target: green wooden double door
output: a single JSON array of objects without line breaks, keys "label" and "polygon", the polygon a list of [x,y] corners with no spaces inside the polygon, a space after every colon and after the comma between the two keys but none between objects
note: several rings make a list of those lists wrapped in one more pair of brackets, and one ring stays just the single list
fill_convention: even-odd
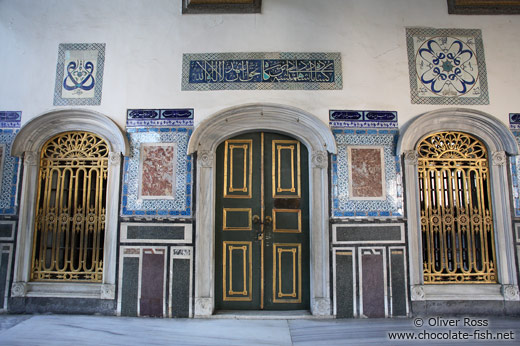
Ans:
[{"label": "green wooden double door", "polygon": [[284,310],[309,308],[309,290],[308,155],[306,147],[293,138],[273,133],[250,133],[226,140],[217,149],[215,240],[216,275],[215,291],[216,309]]}]

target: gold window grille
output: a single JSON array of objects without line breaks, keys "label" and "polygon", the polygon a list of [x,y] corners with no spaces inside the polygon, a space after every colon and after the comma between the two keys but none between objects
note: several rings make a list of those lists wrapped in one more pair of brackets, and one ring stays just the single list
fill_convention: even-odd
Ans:
[{"label": "gold window grille", "polygon": [[487,150],[484,144],[476,138],[464,133],[447,131],[429,135],[420,141],[418,147],[418,170],[420,198],[423,267],[424,283],[429,284],[472,283],[497,283],[494,237]]},{"label": "gold window grille", "polygon": [[101,282],[103,270],[103,251],[105,227],[107,173],[109,148],[106,142],[97,135],[87,132],[66,132],[53,137],[44,145],[41,152],[34,233],[31,277],[33,281],[54,281]]}]

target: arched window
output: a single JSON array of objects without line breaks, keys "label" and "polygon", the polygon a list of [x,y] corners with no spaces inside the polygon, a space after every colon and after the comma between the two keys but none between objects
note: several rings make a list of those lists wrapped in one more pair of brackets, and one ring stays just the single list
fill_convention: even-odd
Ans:
[{"label": "arched window", "polygon": [[420,141],[417,147],[418,159],[417,163],[420,206],[420,224],[422,240],[423,276],[425,284],[465,283],[497,283],[497,274],[490,188],[490,177],[486,147],[480,140],[464,132],[444,131],[428,135]]},{"label": "arched window", "polygon": [[103,270],[103,256],[105,225],[107,178],[109,147],[101,137],[89,132],[65,132],[55,136],[45,143],[41,152],[37,194],[36,213],[34,229],[31,281],[57,281],[102,282]]}]

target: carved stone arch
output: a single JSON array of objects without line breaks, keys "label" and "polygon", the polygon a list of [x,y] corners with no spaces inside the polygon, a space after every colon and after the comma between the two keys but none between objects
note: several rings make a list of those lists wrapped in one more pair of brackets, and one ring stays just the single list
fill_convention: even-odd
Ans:
[{"label": "carved stone arch", "polygon": [[104,139],[109,147],[109,154],[108,177],[106,191],[107,196],[118,196],[120,183],[121,155],[128,156],[130,149],[126,137],[118,126],[109,118],[99,113],[87,110],[77,109],[70,110],[66,109],[46,113],[33,119],[23,126],[17,135],[12,145],[11,154],[24,159],[23,179],[22,180],[14,274],[11,297],[42,297],[115,299],[117,237],[117,229],[119,202],[117,197],[107,198],[105,221],[105,238],[103,283],[99,284],[89,283],[78,283],[70,284],[46,282],[46,283],[30,282],[30,270],[34,229],[34,220],[36,208],[35,203],[37,193],[40,151],[45,143],[54,136],[60,133],[71,131],[83,131],[95,133]]},{"label": "carved stone arch", "polygon": [[328,126],[316,117],[302,110],[292,107],[273,104],[249,104],[231,108],[214,114],[197,126],[191,137],[188,147],[188,154],[197,153],[198,166],[197,170],[196,209],[196,250],[197,256],[195,260],[195,318],[211,315],[214,309],[214,229],[215,189],[214,185],[215,173],[215,152],[218,145],[227,138],[247,132],[265,131],[286,134],[300,140],[309,150],[309,177],[310,213],[309,217],[310,231],[310,258],[311,312],[315,315],[331,315],[331,310],[328,248],[329,244],[328,226],[329,220],[328,195],[328,153],[337,153],[335,140]]},{"label": "carved stone arch", "polygon": [[[397,153],[404,157],[404,177],[406,189],[406,210],[408,221],[408,228],[410,271],[410,284],[412,290],[421,290],[421,295],[412,295],[412,300],[511,300],[504,292],[504,287],[518,286],[514,253],[510,202],[508,189],[509,183],[506,155],[518,155],[519,149],[515,138],[511,132],[502,122],[490,115],[483,112],[469,109],[451,108],[437,110],[420,115],[409,122],[403,129],[397,145]],[[495,238],[499,284],[474,284],[464,284],[465,289],[461,290],[450,284],[440,285],[424,285],[422,273],[422,263],[420,221],[419,192],[417,166],[417,143],[426,135],[442,131],[457,131],[467,133],[481,139],[487,147],[490,159],[491,185],[491,192],[493,205]]]}]

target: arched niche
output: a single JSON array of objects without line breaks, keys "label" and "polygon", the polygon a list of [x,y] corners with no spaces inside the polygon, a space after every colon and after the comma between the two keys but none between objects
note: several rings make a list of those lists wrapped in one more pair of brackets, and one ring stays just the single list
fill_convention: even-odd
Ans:
[{"label": "arched niche", "polygon": [[210,316],[214,310],[215,257],[214,253],[215,205],[215,152],[218,145],[227,138],[243,133],[265,131],[286,134],[300,140],[309,150],[309,187],[310,203],[309,207],[310,243],[310,280],[311,312],[315,315],[331,315],[329,268],[329,206],[328,179],[327,171],[328,165],[328,153],[336,153],[335,139],[327,125],[313,115],[294,107],[272,104],[249,104],[231,108],[217,113],[200,123],[194,131],[188,146],[188,154],[197,154],[197,188],[195,192],[196,207],[195,276],[195,317]]},{"label": "arched niche", "polygon": [[[412,294],[412,301],[437,300],[519,300],[510,202],[510,185],[508,175],[509,168],[507,155],[518,155],[519,149],[515,138],[511,132],[502,122],[490,115],[477,110],[457,108],[449,108],[429,112],[412,119],[402,130],[397,146],[397,153],[404,157],[404,176],[406,191],[406,211],[408,222],[408,231],[410,271],[410,290]],[[495,239],[498,273],[498,284],[464,284],[464,289],[459,285],[454,284],[432,285],[424,285],[422,271],[422,262],[420,222],[419,193],[417,165],[418,155],[416,149],[417,144],[424,136],[439,131],[459,131],[474,135],[484,142],[488,150],[490,162],[492,203],[493,201]]]},{"label": "arched niche", "polygon": [[[102,114],[87,110],[77,109],[70,110],[66,109],[46,113],[33,119],[23,126],[15,138],[11,151],[11,155],[20,157],[23,161],[23,176],[21,190],[14,273],[11,297],[45,297],[115,299],[116,267],[117,235],[119,200],[119,193],[121,161],[121,154],[127,156],[129,152],[129,145],[126,137],[118,126],[109,118]],[[103,280],[102,284],[86,283],[76,283],[30,282],[30,270],[34,229],[34,220],[36,208],[35,203],[37,193],[40,151],[47,140],[55,135],[68,131],[87,131],[97,134],[105,140],[110,148],[107,186],[106,191],[107,195],[106,214]]]}]

